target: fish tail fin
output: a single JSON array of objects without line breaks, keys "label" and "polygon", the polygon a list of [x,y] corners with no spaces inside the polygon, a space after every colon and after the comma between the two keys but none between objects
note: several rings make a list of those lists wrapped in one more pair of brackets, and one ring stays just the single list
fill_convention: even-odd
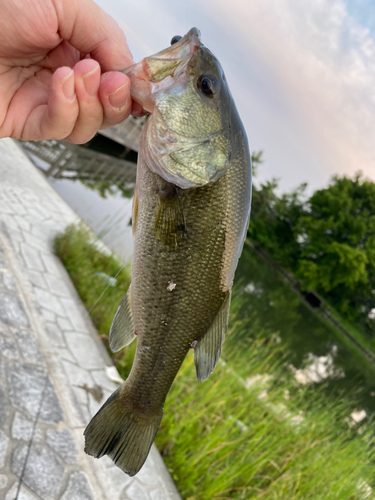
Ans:
[{"label": "fish tail fin", "polygon": [[85,452],[97,458],[107,455],[114,461],[117,466],[130,476],[136,475],[145,462],[161,421],[163,410],[158,415],[145,417],[134,412],[131,404],[127,404],[126,397],[120,393],[121,386],[110,397],[91,420],[84,431],[85,441]]}]

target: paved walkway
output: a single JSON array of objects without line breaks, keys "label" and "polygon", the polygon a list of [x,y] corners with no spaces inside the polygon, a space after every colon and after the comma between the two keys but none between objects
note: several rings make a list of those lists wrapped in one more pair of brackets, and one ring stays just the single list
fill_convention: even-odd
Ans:
[{"label": "paved walkway", "polygon": [[31,163],[16,143],[4,138],[0,142],[0,499],[9,500],[93,500],[176,500],[181,499],[157,451],[154,447],[144,467],[135,478],[128,477],[106,457],[97,461],[83,452],[83,431],[90,418],[117,386],[108,376],[108,368],[111,363],[63,266],[53,253],[52,246],[55,235],[78,218],[49,185],[45,178]]}]

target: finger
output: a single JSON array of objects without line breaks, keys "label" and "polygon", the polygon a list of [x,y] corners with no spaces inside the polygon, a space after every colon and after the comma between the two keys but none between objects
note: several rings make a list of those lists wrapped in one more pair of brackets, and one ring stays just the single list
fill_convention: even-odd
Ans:
[{"label": "finger", "polygon": [[68,66],[73,68],[76,63],[80,61],[81,57],[80,51],[75,48],[68,42],[63,40],[55,49],[51,50],[47,55],[39,64],[42,67],[50,69],[55,70],[60,67],[64,66]]},{"label": "finger", "polygon": [[76,123],[73,130],[66,140],[76,144],[81,144],[90,140],[95,134],[101,125],[103,120],[103,108],[99,98],[98,93],[100,82],[100,68],[99,63],[91,59],[85,59],[76,64],[74,68],[75,85],[75,89],[79,107],[79,112]]},{"label": "finger", "polygon": [[100,128],[103,129],[117,124],[123,121],[130,115],[132,103],[130,92],[130,81],[128,77],[122,73],[116,72],[109,72],[102,75],[99,95],[104,111],[104,115],[103,122]]},{"label": "finger", "polygon": [[23,130],[21,138],[24,140],[34,140],[63,139],[70,135],[75,125],[78,115],[79,109],[75,91],[74,73],[72,69],[67,67],[61,67],[52,75],[48,95],[48,102],[35,107],[28,117]]},{"label": "finger", "polygon": [[68,0],[64,0],[59,2],[55,2],[55,6],[58,18],[59,30],[60,36],[80,51],[86,54],[90,54],[92,58],[99,62],[103,71],[122,70],[134,63],[125,36],[116,21],[91,0],[81,0],[73,2]]}]

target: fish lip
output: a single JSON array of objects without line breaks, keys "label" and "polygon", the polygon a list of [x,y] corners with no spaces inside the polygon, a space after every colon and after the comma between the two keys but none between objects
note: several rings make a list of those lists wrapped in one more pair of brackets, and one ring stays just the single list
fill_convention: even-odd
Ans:
[{"label": "fish lip", "polygon": [[200,32],[197,28],[193,27],[187,34],[182,37],[179,41],[154,55],[146,58],[146,60],[150,59],[167,60],[171,61],[172,60],[178,61],[179,60],[190,59],[191,55],[202,45]]},{"label": "fish lip", "polygon": [[156,59],[163,60],[178,60],[185,59],[188,54],[184,55],[184,49],[190,48],[189,55],[191,56],[202,44],[200,37],[201,35],[200,31],[194,27],[189,30],[187,34],[182,37],[179,41],[163,50],[151,56],[145,58],[140,62],[133,65],[123,70],[123,74],[129,75],[133,71],[135,67],[142,63],[144,61]]},{"label": "fish lip", "polygon": [[162,91],[175,84],[178,79],[184,72],[192,56],[202,45],[200,37],[200,32],[197,28],[193,28],[177,42],[171,46],[151,56],[145,58],[141,61],[131,66],[123,71],[130,79],[131,83],[131,93],[132,99],[139,103],[145,110],[152,113],[154,110],[154,95],[159,92]]}]

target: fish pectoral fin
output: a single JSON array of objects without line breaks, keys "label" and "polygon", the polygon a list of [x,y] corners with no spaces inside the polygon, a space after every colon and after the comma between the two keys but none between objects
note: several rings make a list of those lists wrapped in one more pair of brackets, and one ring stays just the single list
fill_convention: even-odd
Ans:
[{"label": "fish pectoral fin", "polygon": [[116,352],[132,342],[136,336],[135,333],[131,308],[131,285],[130,285],[126,294],[120,304],[118,308],[111,326],[109,336],[109,342],[112,352]]},{"label": "fish pectoral fin", "polygon": [[186,234],[185,220],[184,217],[183,208],[177,194],[166,198],[160,197],[156,213],[154,231],[157,238],[160,242],[169,248],[172,249],[180,245],[183,241]]},{"label": "fish pectoral fin", "polygon": [[215,367],[220,357],[228,324],[229,312],[230,305],[231,291],[228,291],[225,296],[223,303],[209,330],[198,343],[194,350],[194,359],[198,381],[203,381],[208,377]]}]

